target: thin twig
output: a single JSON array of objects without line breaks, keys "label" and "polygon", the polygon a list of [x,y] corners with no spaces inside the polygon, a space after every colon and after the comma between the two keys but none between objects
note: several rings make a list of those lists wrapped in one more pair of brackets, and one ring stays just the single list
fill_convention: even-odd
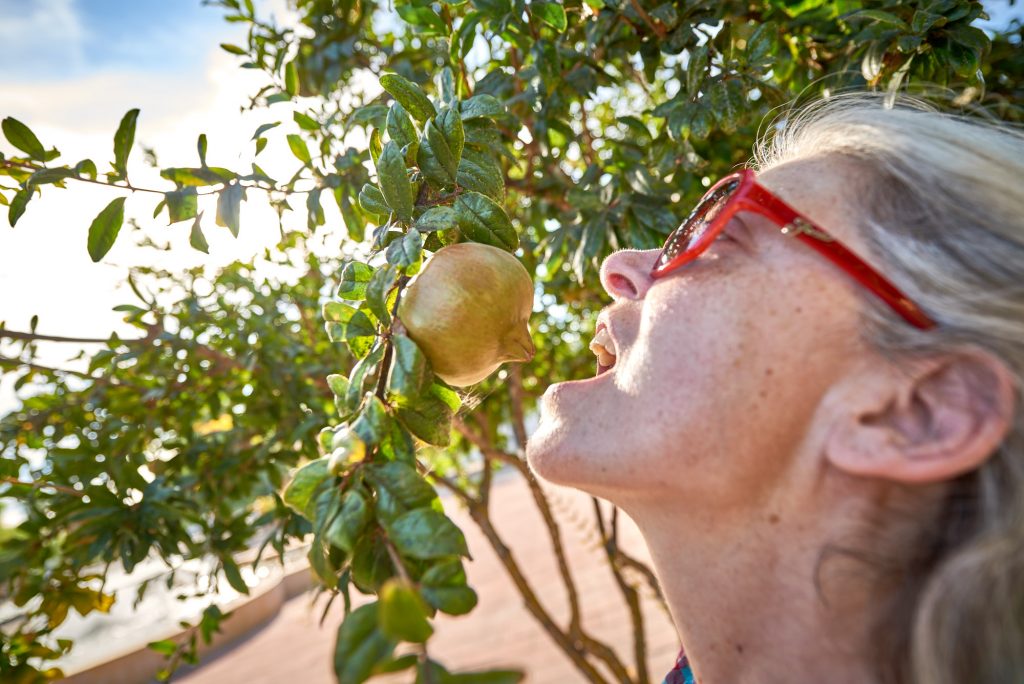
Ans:
[{"label": "thin twig", "polygon": [[85,496],[84,492],[81,492],[69,487],[44,481],[40,481],[26,482],[11,476],[0,477],[0,482],[13,485],[19,485],[31,487],[36,489],[45,488],[51,488],[61,492],[81,498]]},{"label": "thin twig", "polygon": [[664,38],[666,34],[664,27],[655,24],[651,16],[643,9],[638,0],[630,0],[632,6],[637,13],[642,19],[660,39]]}]

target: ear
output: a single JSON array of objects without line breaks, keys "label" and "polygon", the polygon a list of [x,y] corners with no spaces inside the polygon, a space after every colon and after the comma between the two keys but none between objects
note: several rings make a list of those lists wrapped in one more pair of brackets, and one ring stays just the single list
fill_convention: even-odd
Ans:
[{"label": "ear", "polygon": [[926,483],[948,480],[977,468],[997,449],[1011,428],[1017,404],[1017,380],[1007,365],[995,355],[976,347],[964,347],[924,361],[915,361],[902,367],[887,366],[858,384],[841,407],[826,440],[826,458],[836,467],[851,474],[909,483]]}]

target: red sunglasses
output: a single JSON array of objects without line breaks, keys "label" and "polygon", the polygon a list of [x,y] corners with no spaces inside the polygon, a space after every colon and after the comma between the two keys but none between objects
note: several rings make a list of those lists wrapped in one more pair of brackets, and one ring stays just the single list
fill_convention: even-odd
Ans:
[{"label": "red sunglasses", "polygon": [[755,180],[755,173],[747,168],[720,180],[710,189],[683,223],[669,235],[651,273],[652,278],[662,277],[695,259],[710,246],[735,214],[740,211],[755,212],[768,218],[778,226],[783,234],[795,236],[830,260],[883,300],[911,325],[921,329],[930,329],[937,325],[921,309],[889,281],[824,230],[797,212]]}]

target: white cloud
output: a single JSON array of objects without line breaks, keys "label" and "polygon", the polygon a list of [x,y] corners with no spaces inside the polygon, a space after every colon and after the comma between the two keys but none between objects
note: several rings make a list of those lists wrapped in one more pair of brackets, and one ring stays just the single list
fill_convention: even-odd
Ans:
[{"label": "white cloud", "polygon": [[0,25],[0,42],[4,47],[5,54],[26,57],[35,61],[50,64],[64,64],[69,68],[77,68],[83,65],[83,48],[85,35],[82,24],[75,10],[75,0],[35,0],[29,3],[22,0],[0,0],[0,16],[4,17]]}]

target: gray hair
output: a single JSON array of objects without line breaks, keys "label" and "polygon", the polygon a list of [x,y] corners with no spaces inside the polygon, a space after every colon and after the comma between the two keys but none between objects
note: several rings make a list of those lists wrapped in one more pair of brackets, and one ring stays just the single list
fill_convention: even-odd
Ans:
[{"label": "gray hair", "polygon": [[869,293],[864,293],[863,340],[893,361],[975,345],[1002,359],[1018,380],[1016,413],[1009,435],[983,466],[952,483],[941,519],[928,522],[932,532],[921,535],[926,566],[915,571],[896,608],[881,616],[890,645],[880,652],[879,676],[888,681],[918,684],[1024,682],[1024,412],[1019,391],[1024,373],[1024,133],[1008,125],[942,112],[923,101],[904,96],[893,99],[871,93],[844,93],[793,111],[757,145],[752,166],[762,169],[806,158],[837,155],[853,160],[867,171],[865,194],[858,196],[859,230],[880,270],[939,324],[927,332],[911,327]]}]

